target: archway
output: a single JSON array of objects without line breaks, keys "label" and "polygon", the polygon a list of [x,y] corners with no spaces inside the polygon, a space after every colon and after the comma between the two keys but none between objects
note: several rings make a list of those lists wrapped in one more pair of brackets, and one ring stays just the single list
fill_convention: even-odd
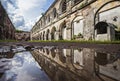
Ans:
[{"label": "archway", "polygon": [[[110,40],[115,40],[113,39],[112,38],[116,37],[114,36],[112,35],[117,33],[111,33],[111,31],[108,30],[112,30],[112,32],[116,32],[115,31],[116,23],[118,22],[119,24],[119,19],[117,22],[118,16],[120,17],[119,13],[120,15],[119,9],[120,11],[120,6],[115,5],[111,8],[107,7],[107,10],[104,11],[103,7],[104,9],[108,4],[112,3],[111,4],[116,2],[120,2],[120,0],[112,0],[110,1],[109,1],[102,5],[96,12],[94,18],[94,36],[93,36],[95,40],[96,38],[96,24],[97,24],[102,21],[106,22],[108,25],[109,23],[112,24],[112,26],[115,25],[114,26],[114,30],[113,27],[112,28],[110,24],[109,28],[107,29],[110,33],[110,36],[112,36],[114,37],[111,37],[111,39],[110,38],[108,39]],[[102,8],[103,10],[101,13]],[[117,25],[119,25],[118,23]]]},{"label": "archway", "polygon": [[53,18],[56,18],[57,16],[57,11],[55,7],[53,10]]},{"label": "archway", "polygon": [[51,31],[51,40],[55,40],[55,36],[56,28],[54,26]]},{"label": "archway", "polygon": [[66,22],[64,21],[60,26],[59,30],[60,32],[60,38],[59,36],[60,40],[66,40],[67,38],[67,33]]},{"label": "archway", "polygon": [[46,40],[50,40],[49,39],[50,30],[48,29],[46,33]]},{"label": "archway", "polygon": [[45,40],[45,30],[43,33],[43,40]]},{"label": "archway", "polygon": [[83,16],[78,16],[74,18],[72,22],[72,27],[73,25],[72,30],[72,38],[75,39],[79,38],[83,38],[83,33],[84,25],[84,21]]},{"label": "archway", "polygon": [[42,40],[43,40],[43,36],[42,31],[40,35],[41,39]]},{"label": "archway", "polygon": [[62,1],[60,5],[61,14],[65,12],[66,12],[67,6],[67,1],[66,0],[62,0]]}]

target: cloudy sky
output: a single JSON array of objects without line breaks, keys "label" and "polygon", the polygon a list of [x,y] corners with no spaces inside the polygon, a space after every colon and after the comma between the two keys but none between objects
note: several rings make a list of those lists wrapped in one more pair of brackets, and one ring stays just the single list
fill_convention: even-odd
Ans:
[{"label": "cloudy sky", "polygon": [[2,4],[6,10],[10,18],[14,25],[17,29],[26,31],[30,31],[32,27],[35,23],[41,16],[41,13],[44,13],[53,2],[55,0],[1,0]]}]

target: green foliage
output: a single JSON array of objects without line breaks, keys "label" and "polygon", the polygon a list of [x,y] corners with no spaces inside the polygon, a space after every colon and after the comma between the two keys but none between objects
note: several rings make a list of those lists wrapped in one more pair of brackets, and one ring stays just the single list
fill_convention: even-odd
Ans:
[{"label": "green foliage", "polygon": [[77,36],[81,38],[83,38],[83,36],[80,32]]},{"label": "green foliage", "polygon": [[49,42],[62,43],[75,43],[88,44],[120,44],[120,40],[118,41],[97,41],[91,40],[87,41],[83,40],[50,40],[52,41],[48,40],[33,40],[28,42],[45,42],[45,43]]},{"label": "green foliage", "polygon": [[17,29],[16,32],[18,33],[22,33],[24,31],[20,30]]},{"label": "green foliage", "polygon": [[74,35],[73,38],[75,40],[77,36],[78,35]]}]

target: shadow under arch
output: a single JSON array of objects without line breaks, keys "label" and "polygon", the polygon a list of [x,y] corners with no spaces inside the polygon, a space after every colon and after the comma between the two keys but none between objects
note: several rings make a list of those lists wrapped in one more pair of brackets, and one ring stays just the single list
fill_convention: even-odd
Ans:
[{"label": "shadow under arch", "polygon": [[94,36],[93,36],[95,40],[95,32],[96,20],[97,15],[100,10],[108,4],[114,2],[120,2],[120,0],[112,0],[110,1],[109,1],[102,5],[96,12],[94,16]]},{"label": "shadow under arch", "polygon": [[43,31],[43,40],[45,40],[45,31]]},{"label": "shadow under arch", "polygon": [[51,30],[47,29],[46,34],[46,40],[49,40],[49,35],[50,31]]},{"label": "shadow under arch", "polygon": [[66,28],[66,21],[65,20],[60,24],[59,29],[59,39],[61,40],[65,39],[63,37],[63,29]]},{"label": "shadow under arch", "polygon": [[53,28],[52,26],[51,33],[51,40],[55,40],[55,35],[56,29],[55,25]]}]

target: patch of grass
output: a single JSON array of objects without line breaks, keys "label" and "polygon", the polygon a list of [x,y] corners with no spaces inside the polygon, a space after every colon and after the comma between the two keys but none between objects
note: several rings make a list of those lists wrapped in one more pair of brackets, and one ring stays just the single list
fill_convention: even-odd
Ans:
[{"label": "patch of grass", "polygon": [[48,40],[44,41],[46,40],[33,40],[28,42],[47,42],[45,43],[49,42],[53,42],[60,43],[58,42],[64,43],[68,43],[66,42],[71,43],[82,43],[95,44],[120,44],[120,40],[116,41],[95,41],[91,40],[87,41],[83,40],[50,40],[52,41]]}]

